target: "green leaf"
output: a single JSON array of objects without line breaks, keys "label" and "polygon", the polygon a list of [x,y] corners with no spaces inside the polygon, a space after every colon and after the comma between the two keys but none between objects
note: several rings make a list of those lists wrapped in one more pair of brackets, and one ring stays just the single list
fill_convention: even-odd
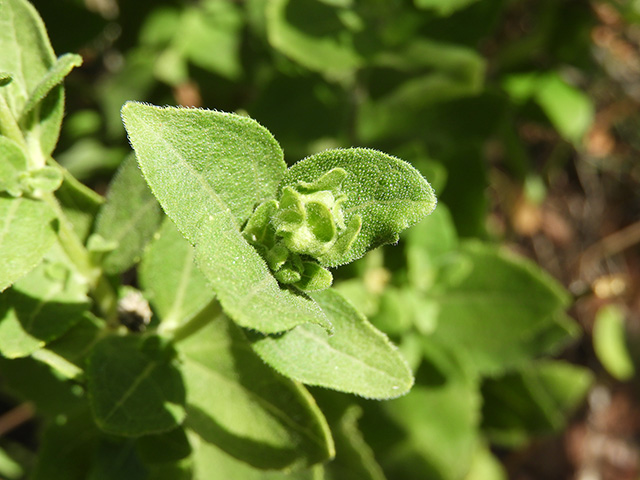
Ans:
[{"label": "green leaf", "polygon": [[[16,122],[22,118],[22,113],[30,98],[56,62],[56,58],[47,36],[45,26],[34,7],[25,0],[4,0],[0,5],[0,50],[3,54],[0,58],[0,71],[10,73],[12,81],[0,90],[0,94],[6,102]],[[54,87],[36,109],[32,111],[30,116],[21,123],[28,145],[35,145],[37,150],[30,150],[32,164],[37,167],[43,167],[47,156],[52,152],[57,142],[63,114],[63,91],[61,85]]]},{"label": "green leaf", "polygon": [[621,381],[628,380],[632,378],[635,372],[635,368],[627,344],[624,312],[620,306],[614,304],[601,307],[596,314],[592,335],[593,339],[593,346],[597,357],[608,372],[615,378]]},{"label": "green leaf", "polygon": [[0,192],[7,192],[13,196],[20,196],[22,193],[22,188],[20,174],[27,170],[27,159],[23,150],[13,141],[10,138],[0,135]]},{"label": "green leaf", "polygon": [[302,182],[312,183],[331,170],[338,167],[348,172],[341,184],[341,191],[347,198],[342,205],[345,225],[349,225],[359,216],[362,222],[362,226],[352,245],[343,254],[338,250],[330,250],[327,254],[317,257],[322,266],[336,266],[350,262],[364,255],[367,251],[382,245],[397,242],[400,232],[425,217],[435,208],[436,199],[431,187],[418,171],[406,162],[374,150],[361,148],[327,150],[326,151],[306,158],[295,164],[287,171],[280,189]]},{"label": "green leaf", "polygon": [[306,296],[296,291],[281,288],[263,260],[255,250],[230,223],[225,223],[221,220],[207,222],[201,226],[201,236],[196,242],[196,263],[213,287],[216,294],[226,313],[239,325],[265,333],[281,332],[305,323],[313,323],[321,326],[330,333],[333,329],[330,322],[320,307]]},{"label": "green leaf", "polygon": [[280,335],[266,336],[251,335],[252,346],[262,359],[285,376],[307,384],[321,386],[369,398],[384,399],[397,397],[408,392],[413,383],[413,377],[404,359],[383,333],[377,330],[352,306],[337,293],[331,290],[312,293],[312,298],[320,305],[334,326],[336,332],[330,338],[320,329],[313,325],[302,325]]},{"label": "green leaf", "polygon": [[356,48],[353,33],[345,27],[340,16],[341,10],[312,0],[275,0],[267,3],[266,10],[268,39],[273,48],[280,51],[307,68],[324,73],[331,78],[341,79],[350,75],[364,62]]},{"label": "green leaf", "polygon": [[205,307],[214,297],[214,293],[207,283],[205,278],[195,265],[193,247],[178,231],[170,219],[165,219],[154,240],[145,251],[139,270],[139,279],[147,297],[160,317],[164,329],[177,326],[191,318]]},{"label": "green leaf", "polygon": [[594,106],[587,94],[566,82],[557,71],[544,73],[530,73],[518,74],[507,77],[504,82],[504,87],[516,102],[523,102],[532,98],[538,103],[553,125],[565,139],[579,145],[594,121]]},{"label": "green leaf", "polygon": [[588,369],[559,361],[545,361],[507,374],[501,377],[486,379],[482,387],[484,401],[482,410],[483,428],[494,442],[513,447],[524,445],[534,436],[553,434],[565,427],[569,416],[580,405],[593,382],[593,375]]},{"label": "green leaf", "polygon": [[550,344],[544,333],[551,330],[557,334],[556,321],[558,314],[568,305],[569,299],[564,289],[537,266],[526,260],[477,242],[467,242],[461,247],[458,254],[449,258],[433,287],[426,296],[437,316],[437,326],[432,339],[456,349],[468,360],[470,367],[484,373],[498,373],[549,351]]},{"label": "green leaf", "polygon": [[54,421],[49,421],[45,428],[40,445],[38,458],[34,472],[30,478],[37,480],[63,479],[68,480],[87,480],[87,475],[90,469],[99,440],[99,434],[92,421],[88,411],[82,409],[72,415],[61,415]]},{"label": "green leaf", "polygon": [[118,246],[115,250],[107,253],[103,261],[103,268],[106,273],[112,274],[119,273],[127,269],[139,260],[145,246],[157,230],[162,219],[162,213],[157,201],[149,189],[137,166],[134,155],[130,155],[123,163],[112,182],[104,204],[97,217],[94,233],[101,236],[104,240],[117,242]]},{"label": "green leaf", "polygon": [[358,427],[358,421],[362,414],[362,409],[356,405],[351,405],[344,412],[337,423],[332,429],[336,442],[337,457],[326,466],[327,480],[386,480],[381,468],[377,463],[371,449],[364,439]]},{"label": "green leaf", "polygon": [[[359,137],[367,142],[396,137],[403,137],[415,129],[415,124],[422,125],[424,122],[425,110],[430,111],[442,104],[446,105],[456,99],[479,95],[482,91],[485,76],[486,62],[474,49],[456,44],[421,39],[409,43],[405,50],[389,55],[381,55],[377,62],[381,68],[378,75],[383,81],[387,78],[381,93],[364,101],[358,110],[357,127]],[[456,122],[460,125],[460,118],[456,115]],[[391,89],[387,83],[391,83]]]},{"label": "green leaf", "polygon": [[67,219],[68,219],[75,233],[81,241],[85,241],[93,226],[94,220],[101,206],[105,202],[103,197],[84,185],[63,169],[62,171],[63,177],[62,185],[56,190],[55,195],[59,202]]},{"label": "green leaf", "polygon": [[53,88],[61,83],[74,67],[79,67],[82,63],[82,57],[76,54],[67,53],[58,58],[54,65],[50,67],[46,74],[30,94],[29,98],[23,108],[21,115],[22,119],[35,108],[50,92]]},{"label": "green leaf", "polygon": [[56,229],[54,220],[55,216],[49,206],[39,201],[23,198],[7,198],[0,195],[0,252],[0,292],[5,290],[10,285],[36,267],[55,240]]},{"label": "green leaf", "polygon": [[12,288],[0,297],[0,352],[3,356],[11,358],[22,357],[30,354],[64,333],[73,325],[80,320],[89,307],[88,289],[83,279],[77,276],[71,263],[58,246],[47,254],[42,262],[26,276],[14,284]]},{"label": "green leaf", "polygon": [[89,312],[85,312],[80,320],[61,336],[48,344],[45,349],[39,351],[49,351],[73,365],[78,369],[84,370],[86,357],[101,336],[105,323]]},{"label": "green leaf", "polygon": [[10,393],[14,397],[31,403],[35,408],[40,416],[47,420],[52,420],[57,417],[62,418],[77,409],[86,405],[86,399],[83,395],[83,388],[78,385],[68,381],[47,365],[30,357],[14,359],[10,360],[0,357],[0,370],[3,380],[3,390]]},{"label": "green leaf", "polygon": [[182,356],[182,368],[187,392],[188,412],[186,425],[205,441],[216,445],[234,457],[261,469],[279,469],[303,467],[326,460],[334,455],[333,443],[325,420],[310,394],[302,387],[279,375],[268,367],[252,350],[241,331],[222,315],[196,334],[179,343],[178,348]]},{"label": "green leaf", "polygon": [[433,10],[442,16],[448,16],[456,11],[464,8],[478,1],[479,0],[414,0],[414,4],[419,8]]},{"label": "green leaf", "polygon": [[25,469],[21,466],[19,462],[14,459],[4,448],[0,448],[0,475],[8,480],[18,480],[25,477]]},{"label": "green leaf", "polygon": [[463,480],[508,480],[507,474],[504,466],[500,460],[495,456],[487,446],[483,445],[479,445],[473,457],[469,471]]},{"label": "green leaf", "polygon": [[123,119],[143,173],[152,190],[169,216],[173,219],[181,232],[193,243],[197,237],[199,224],[211,216],[231,216],[239,228],[249,217],[257,205],[273,197],[286,168],[280,147],[268,131],[250,118],[228,113],[206,110],[168,107],[162,108],[128,101],[122,109]]},{"label": "green leaf", "polygon": [[456,359],[456,350],[451,350],[423,339],[425,358],[416,375],[417,383],[408,395],[381,405],[384,410],[406,434],[406,440],[396,445],[390,445],[380,460],[391,478],[423,478],[426,471],[430,477],[450,480],[462,478],[468,470],[478,442],[478,429],[481,399],[475,379],[467,374]]},{"label": "green leaf", "polygon": [[274,196],[285,169],[282,151],[268,131],[251,119],[231,114],[195,109],[161,108],[128,102],[123,108],[125,124],[146,180],[166,212],[186,238],[195,245],[197,264],[215,291],[224,309],[232,319],[242,326],[269,333],[283,331],[305,322],[314,322],[331,328],[320,309],[307,298],[291,291],[281,289],[257,251],[242,236],[239,229],[257,205]]},{"label": "green leaf", "polygon": [[45,166],[41,168],[29,171],[27,176],[24,181],[26,191],[31,193],[35,196],[41,196],[42,193],[48,193],[53,192],[61,186],[63,180],[63,176],[60,170],[54,167]]},{"label": "green leaf", "polygon": [[146,435],[137,439],[137,448],[139,456],[143,462],[150,464],[161,464],[169,462],[174,462],[188,457],[192,451],[185,429],[180,427],[163,433],[154,435]]},{"label": "green leaf", "polygon": [[112,479],[127,480],[137,480],[148,477],[146,469],[137,455],[135,442],[130,439],[123,439],[110,437],[100,439],[93,457],[90,470],[86,477],[86,480],[108,480]]},{"label": "green leaf", "polygon": [[4,72],[0,72],[0,87],[7,85],[12,81],[12,77],[11,74]]},{"label": "green leaf", "polygon": [[436,280],[437,270],[447,259],[445,255],[455,250],[458,245],[458,239],[450,212],[444,204],[439,204],[434,212],[407,231],[403,237],[406,242],[405,251],[408,282],[419,291],[427,292]]},{"label": "green leaf", "polygon": [[145,339],[134,336],[119,337],[110,335],[95,345],[88,359],[86,373],[88,381],[87,385],[92,413],[98,427],[108,433],[127,436],[138,436],[171,430],[181,424],[185,416],[185,392],[183,383],[171,346],[162,343],[160,337],[149,337]]},{"label": "green leaf", "polygon": [[[184,11],[174,39],[174,48],[194,64],[200,67],[230,79],[237,79],[243,70],[240,61],[241,32],[243,24],[243,13],[240,7],[233,3],[208,0],[199,4],[194,8],[189,8]],[[203,45],[215,45],[217,48],[203,48]]]},{"label": "green leaf", "polygon": [[237,479],[248,480],[324,480],[321,466],[316,466],[308,469],[285,472],[257,469],[229,455],[215,445],[202,440],[198,435],[192,433],[189,438],[194,448],[194,473],[193,478],[199,480]]}]

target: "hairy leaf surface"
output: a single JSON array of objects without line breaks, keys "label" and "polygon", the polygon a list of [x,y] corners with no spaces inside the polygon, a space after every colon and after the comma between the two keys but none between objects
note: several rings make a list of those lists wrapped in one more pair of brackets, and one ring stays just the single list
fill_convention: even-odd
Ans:
[{"label": "hairy leaf surface", "polygon": [[158,228],[162,219],[162,213],[157,201],[151,192],[140,172],[134,156],[130,155],[123,163],[112,182],[104,204],[97,217],[94,232],[106,240],[116,242],[118,246],[112,251],[107,254],[103,261],[103,267],[106,272],[111,274],[120,273],[133,265],[139,259],[146,244]]},{"label": "hairy leaf surface", "polygon": [[165,219],[154,240],[145,251],[139,270],[139,279],[147,297],[160,317],[162,322],[177,325],[191,318],[208,304],[214,297],[213,291],[207,283],[206,279],[194,263],[194,253],[193,248],[177,229],[171,220]]},{"label": "hairy leaf surface", "polygon": [[0,195],[0,258],[0,292],[2,291],[36,267],[55,240],[54,214],[50,207],[42,202],[22,197],[18,198],[8,198]]},{"label": "hairy leaf surface", "polygon": [[320,263],[325,266],[336,266],[350,262],[364,255],[367,251],[382,245],[396,242],[401,231],[412,225],[433,211],[436,204],[436,199],[432,188],[417,170],[407,163],[378,151],[361,148],[328,150],[306,158],[295,164],[287,172],[280,188],[302,182],[313,182],[323,174],[335,168],[343,168],[348,174],[342,182],[341,191],[348,197],[343,205],[344,221],[347,226],[356,215],[362,218],[362,227],[351,248],[342,255],[319,257]]},{"label": "hairy leaf surface", "polygon": [[126,127],[144,175],[163,208],[179,229],[196,246],[196,261],[217,295],[223,307],[232,319],[242,326],[268,333],[283,331],[306,322],[318,323],[330,328],[321,310],[309,299],[292,291],[280,288],[264,261],[242,236],[239,229],[259,203],[274,196],[285,169],[281,148],[268,131],[249,118],[231,114],[194,109],[162,108],[127,102],[122,112]]},{"label": "hairy leaf surface", "polygon": [[281,335],[265,336],[251,335],[252,346],[262,359],[285,376],[307,384],[321,386],[370,398],[383,399],[397,397],[406,393],[413,384],[413,377],[404,359],[383,333],[377,330],[350,304],[337,293],[331,290],[312,293],[312,297],[321,306],[334,326],[335,334],[329,338],[321,329],[313,325],[303,325]]},{"label": "hairy leaf surface", "polygon": [[95,423],[104,431],[111,434],[129,436],[138,436],[171,430],[181,424],[185,416],[185,390],[180,372],[176,364],[172,348],[157,337],[142,338],[135,336],[109,336],[97,343],[87,360],[88,395]]}]

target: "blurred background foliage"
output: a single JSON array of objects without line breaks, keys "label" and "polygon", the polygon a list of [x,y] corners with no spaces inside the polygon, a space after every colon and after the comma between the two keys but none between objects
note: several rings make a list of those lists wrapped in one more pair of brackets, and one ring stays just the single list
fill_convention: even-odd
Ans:
[{"label": "blurred background foliage", "polygon": [[[638,354],[640,297],[639,293],[640,141],[640,2],[630,0],[206,0],[195,1],[32,0],[46,23],[55,52],[80,52],[85,63],[68,77],[66,118],[55,158],[77,177],[101,193],[129,151],[119,112],[126,99],[247,113],[268,128],[281,143],[289,163],[326,148],[360,146],[378,148],[412,163],[423,172],[439,196],[437,213],[407,235],[400,249],[379,251],[339,273],[339,288],[401,346],[410,361],[426,351],[413,394],[393,402],[339,408],[338,394],[313,390],[333,426],[336,442],[357,443],[356,420],[388,478],[498,479],[503,478],[638,478],[640,421],[634,366]],[[518,330],[536,310],[536,292],[519,290],[518,275],[532,267],[504,253],[509,249],[530,258],[563,284],[572,296],[559,294],[545,331]],[[478,278],[467,278],[470,287],[511,293],[501,278],[512,282],[514,311],[507,311],[500,297],[484,317],[477,304],[456,300],[456,272],[470,263],[478,268]],[[456,326],[436,330],[437,341],[424,344],[424,335],[434,331],[431,298],[452,298],[448,314],[461,319],[467,339],[457,337]],[[335,478],[365,478],[363,473],[340,471],[340,462],[333,466]],[[558,359],[532,363],[532,355],[553,352]],[[354,451],[366,471],[369,449]],[[587,335],[565,350],[566,337],[578,337],[581,330]],[[536,351],[527,351],[525,339],[537,335]],[[383,472],[367,467],[366,478],[381,478]],[[575,299],[570,312],[577,324],[562,312]],[[456,261],[446,254],[456,250]]]}]

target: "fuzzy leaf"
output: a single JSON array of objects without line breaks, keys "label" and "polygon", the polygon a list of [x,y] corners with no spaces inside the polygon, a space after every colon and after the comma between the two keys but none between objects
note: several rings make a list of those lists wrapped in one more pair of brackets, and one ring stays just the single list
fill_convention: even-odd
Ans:
[{"label": "fuzzy leaf", "polygon": [[18,279],[25,275],[38,264],[55,240],[54,214],[50,207],[42,202],[25,198],[8,198],[0,196],[0,260],[0,292],[4,290]]},{"label": "fuzzy leaf", "polygon": [[621,381],[625,381],[630,379],[634,376],[635,370],[632,355],[627,344],[627,334],[625,328],[625,314],[623,309],[619,305],[612,304],[602,307],[597,311],[593,328],[593,345],[596,356],[607,371],[615,378]]},{"label": "fuzzy leaf", "polygon": [[90,232],[97,214],[104,201],[103,197],[81,183],[66,170],[62,169],[63,181],[59,189],[56,190],[55,195],[59,202],[65,214],[78,238],[84,241]]},{"label": "fuzzy leaf", "polygon": [[303,325],[281,335],[267,336],[251,335],[252,346],[262,359],[285,376],[306,384],[321,386],[369,398],[384,399],[397,397],[406,393],[413,385],[413,377],[404,359],[383,333],[377,330],[351,305],[337,293],[331,290],[311,293],[312,298],[321,306],[334,326],[335,334],[330,338],[318,327],[311,325]]},{"label": "fuzzy leaf", "polygon": [[0,192],[7,192],[13,196],[19,196],[22,191],[20,179],[20,174],[27,170],[27,159],[25,153],[17,144],[7,137],[0,135]]},{"label": "fuzzy leaf", "polygon": [[[25,0],[3,0],[0,4],[0,52],[0,71],[10,74],[12,81],[0,90],[0,96],[3,96],[16,121],[22,118],[22,113],[30,98],[38,88],[41,81],[47,76],[49,71],[56,63],[56,57],[48,39],[45,27],[35,8]],[[62,119],[64,102],[62,86],[58,85],[50,89],[48,94],[21,124],[28,143],[38,145],[44,157],[34,160],[38,167],[44,167],[44,158],[52,152],[57,142]]]},{"label": "fuzzy leaf", "polygon": [[129,436],[138,436],[171,430],[181,424],[185,416],[185,391],[180,372],[175,364],[174,353],[171,347],[162,343],[159,337],[149,337],[145,339],[134,336],[108,336],[95,345],[87,361],[88,394],[95,423],[104,431],[111,434]]},{"label": "fuzzy leaf", "polygon": [[406,162],[374,150],[361,148],[351,148],[326,151],[306,158],[295,164],[287,171],[281,186],[281,190],[288,186],[294,186],[300,181],[309,183],[314,181],[331,170],[339,167],[348,173],[341,185],[341,192],[348,197],[342,206],[345,224],[350,225],[354,218],[361,217],[362,226],[352,245],[343,252],[339,249],[333,249],[317,258],[323,266],[337,266],[358,259],[368,251],[381,245],[397,242],[400,232],[432,212],[436,204],[436,198],[431,187],[418,171]]},{"label": "fuzzy leaf", "polygon": [[340,10],[319,2],[309,1],[274,0],[268,3],[266,9],[268,38],[272,46],[307,68],[324,73],[331,77],[345,77],[354,71],[363,61],[356,48],[353,36],[341,21]]},{"label": "fuzzy leaf", "polygon": [[206,442],[193,432],[188,439],[194,445],[193,466],[194,474],[193,478],[200,480],[237,479],[248,480],[324,480],[323,469],[321,465],[317,465],[308,469],[288,471],[278,471],[258,469],[253,467],[245,462],[241,461],[226,453],[216,445]]},{"label": "fuzzy leaf", "polygon": [[165,219],[154,240],[145,251],[139,270],[139,279],[147,297],[160,317],[163,324],[169,324],[177,325],[191,318],[209,303],[214,298],[214,293],[207,283],[205,278],[195,265],[193,248],[177,229],[170,219]]},{"label": "fuzzy leaf", "polygon": [[318,323],[331,328],[319,307],[307,298],[289,290],[281,289],[257,251],[246,242],[239,229],[259,203],[273,197],[284,172],[285,166],[280,147],[268,131],[251,119],[231,114],[194,109],[162,108],[128,102],[123,108],[123,118],[145,178],[166,212],[180,230],[195,246],[197,264],[213,288],[227,314],[240,325],[268,333],[283,331],[306,322]]},{"label": "fuzzy leaf", "polygon": [[49,70],[32,92],[23,109],[21,115],[23,118],[35,108],[48,94],[53,88],[60,84],[63,80],[71,71],[75,67],[82,65],[82,57],[76,54],[69,53],[59,57],[55,63]]},{"label": "fuzzy leaf", "polygon": [[60,247],[51,250],[40,264],[26,276],[15,283],[12,288],[0,297],[0,354],[9,358],[23,357],[31,354],[49,342],[59,337],[80,320],[89,307],[86,284],[74,274],[73,267],[63,254]]},{"label": "fuzzy leaf", "polygon": [[151,238],[158,228],[162,219],[162,213],[157,201],[151,192],[140,172],[133,155],[130,155],[124,162],[112,182],[105,202],[98,215],[94,232],[106,240],[117,242],[117,248],[106,255],[103,261],[103,267],[106,272],[112,274],[121,272],[132,266],[139,259],[146,244]]},{"label": "fuzzy leaf", "polygon": [[430,304],[437,320],[436,328],[432,335],[434,340],[459,351],[461,358],[466,358],[471,368],[480,372],[496,374],[538,355],[548,352],[562,340],[570,337],[569,331],[557,323],[562,320],[559,315],[567,305],[569,300],[567,294],[560,285],[529,262],[478,242],[468,242],[462,246],[457,254],[449,257],[448,264],[441,271],[434,285],[425,298]]}]

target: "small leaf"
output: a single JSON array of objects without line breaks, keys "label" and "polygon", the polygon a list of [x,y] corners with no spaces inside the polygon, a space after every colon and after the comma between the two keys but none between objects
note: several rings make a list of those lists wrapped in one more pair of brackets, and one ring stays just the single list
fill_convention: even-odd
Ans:
[{"label": "small leaf", "polygon": [[9,84],[12,80],[12,78],[11,74],[4,72],[0,72],[0,87],[2,87]]},{"label": "small leaf", "polygon": [[226,453],[216,445],[207,442],[192,432],[189,438],[194,447],[193,464],[194,478],[201,480],[238,479],[245,480],[324,480],[323,469],[320,464],[307,469],[288,471],[280,471],[266,470],[255,468],[245,462],[241,461]]},{"label": "small leaf", "polygon": [[7,192],[13,196],[19,196],[22,192],[22,187],[19,175],[27,170],[27,159],[25,153],[17,144],[7,137],[0,135],[0,192]]},{"label": "small leaf", "polygon": [[99,432],[93,423],[87,408],[85,407],[71,415],[57,417],[63,422],[51,421],[45,426],[34,471],[31,478],[35,480],[49,480],[57,478],[68,480],[86,480],[94,457],[99,440]]},{"label": "small leaf", "polygon": [[139,279],[147,297],[160,317],[163,325],[171,324],[175,326],[191,318],[201,310],[213,299],[214,295],[205,278],[195,265],[193,247],[180,233],[170,219],[165,218],[164,222],[145,252],[140,265],[139,274]]},{"label": "small leaf", "polygon": [[137,455],[135,441],[131,439],[125,439],[114,437],[100,438],[95,452],[92,458],[91,468],[86,477],[86,480],[104,480],[109,479],[130,480],[138,480],[144,478],[148,478],[148,472]]},{"label": "small leaf", "polygon": [[79,67],[82,63],[82,57],[76,54],[67,53],[59,57],[55,63],[48,71],[31,93],[27,101],[22,110],[21,117],[23,118],[35,108],[37,104],[43,100],[55,86],[59,85],[74,67]]},{"label": "small leaf", "polygon": [[[569,338],[567,329],[557,330],[557,317],[569,302],[568,295],[560,285],[531,262],[478,242],[466,242],[455,256],[450,256],[425,298],[431,303],[437,319],[436,329],[432,334],[433,340],[459,350],[462,357],[466,357],[471,367],[482,373],[498,373],[547,352],[563,338]],[[553,333],[551,344],[545,333]]]},{"label": "small leaf", "polygon": [[154,435],[148,435],[140,437],[137,441],[137,449],[140,457],[145,463],[160,464],[177,461],[188,457],[191,453],[191,448],[184,427],[179,427],[170,431]]},{"label": "small leaf", "polygon": [[45,167],[35,170],[29,171],[29,176],[24,180],[25,187],[35,195],[39,195],[42,193],[49,193],[58,189],[61,185],[63,180],[63,176],[61,172],[58,168],[45,166]]},{"label": "small leaf", "polygon": [[414,4],[419,8],[433,10],[442,16],[448,16],[455,12],[468,6],[478,1],[479,0],[414,0]]},{"label": "small leaf", "polygon": [[137,166],[134,155],[130,155],[123,163],[112,182],[104,204],[97,217],[94,232],[106,240],[117,242],[118,247],[106,255],[103,261],[103,268],[106,273],[113,274],[122,272],[133,265],[140,257],[145,246],[159,227],[162,217],[162,212],[155,198],[149,189]]},{"label": "small leaf", "polygon": [[47,204],[26,198],[8,198],[0,196],[0,252],[0,292],[4,290],[10,285],[36,267],[55,240],[54,213]]},{"label": "small leaf", "polygon": [[405,433],[405,440],[399,445],[381,445],[384,452],[391,446],[394,454],[389,457],[380,459],[391,478],[420,478],[410,474],[416,471],[428,471],[433,478],[452,479],[463,479],[470,466],[471,460],[478,442],[481,399],[476,380],[462,369],[456,358],[456,350],[445,349],[423,338],[425,358],[417,374],[417,383],[409,394],[401,398],[381,404],[383,411],[396,422]]},{"label": "small leaf", "polygon": [[314,325],[302,325],[280,335],[268,336],[251,335],[252,346],[262,359],[285,376],[310,385],[315,385],[355,394],[368,398],[384,399],[397,397],[406,393],[413,385],[413,377],[404,359],[383,333],[377,330],[352,306],[337,293],[331,290],[324,290],[310,295],[320,305],[334,326],[335,332],[331,338]]},{"label": "small leaf", "polygon": [[339,16],[340,9],[319,2],[305,1],[275,0],[267,3],[267,31],[270,44],[275,48],[307,68],[327,74],[331,78],[343,78],[354,72],[356,68],[362,64],[363,60],[356,48],[352,32],[346,29]]},{"label": "small leaf", "polygon": [[40,416],[46,420],[52,420],[58,417],[69,414],[79,408],[85,408],[86,400],[83,396],[82,388],[76,384],[68,381],[47,365],[30,357],[14,359],[10,360],[0,357],[0,370],[3,380],[3,390],[8,392],[14,397],[30,402],[35,408]]},{"label": "small leaf", "polygon": [[436,199],[432,189],[419,172],[406,162],[374,150],[360,148],[331,150],[307,157],[294,165],[288,170],[282,183],[281,190],[298,182],[313,182],[332,169],[341,168],[349,174],[342,180],[341,191],[347,198],[342,205],[345,223],[350,226],[354,218],[361,217],[362,226],[354,239],[348,238],[350,245],[346,245],[343,252],[331,250],[318,258],[322,266],[336,266],[350,262],[362,256],[368,251],[381,245],[397,242],[400,232],[429,214],[435,207]]},{"label": "small leaf", "polygon": [[[4,97],[15,119],[21,119],[23,110],[33,92],[55,64],[56,57],[48,39],[45,27],[35,8],[25,0],[3,0],[0,4],[0,49],[3,53],[0,57],[0,71],[10,74],[13,80],[0,89],[0,95]],[[63,115],[64,100],[62,86],[57,84],[49,93],[36,110],[32,111],[31,115],[21,123],[28,144],[38,146],[43,155],[40,159],[32,158],[35,167],[43,167],[47,156],[52,152],[57,142]]]},{"label": "small leaf", "polygon": [[180,372],[175,364],[174,353],[171,347],[163,343],[159,337],[149,337],[145,339],[135,336],[118,337],[112,336],[105,338],[95,345],[88,359],[86,373],[88,381],[87,386],[91,408],[96,424],[104,431],[111,434],[129,436],[138,436],[168,431],[180,425],[185,418],[185,391]]},{"label": "small leaf", "polygon": [[[195,65],[233,80],[238,78],[242,71],[242,65],[240,61],[240,52],[243,22],[243,11],[239,5],[227,2],[207,1],[198,4],[192,8],[185,8],[173,41],[173,48]],[[203,45],[218,45],[215,49],[203,48]]]},{"label": "small leaf", "polygon": [[335,437],[337,454],[335,459],[326,465],[327,480],[385,480],[384,472],[378,464],[370,447],[366,442],[358,426],[358,421],[362,415],[362,409],[356,405],[350,405],[331,426]]},{"label": "small leaf", "polygon": [[100,207],[105,202],[103,197],[81,183],[63,168],[63,181],[61,186],[55,191],[55,195],[60,203],[66,218],[68,219],[74,231],[80,240],[86,240]]},{"label": "small leaf", "polygon": [[580,143],[594,121],[594,104],[587,94],[566,82],[558,72],[552,71],[545,73],[530,73],[518,74],[507,77],[504,83],[504,87],[515,100],[521,102],[531,98],[537,102],[549,119],[552,124],[565,139],[576,144]]},{"label": "small leaf", "polygon": [[14,284],[12,288],[0,297],[0,354],[9,358],[23,357],[31,354],[49,342],[59,337],[80,320],[89,307],[88,290],[84,281],[74,274],[73,267],[63,254],[60,247],[56,246],[34,270]]},{"label": "small leaf", "polygon": [[309,393],[302,387],[274,372],[252,351],[242,332],[227,319],[223,315],[194,335],[179,343],[178,347],[183,356],[182,365],[187,392],[188,412],[186,425],[206,441],[215,444],[231,455],[258,468],[275,469],[303,467],[326,460],[333,455],[333,443],[325,420]]},{"label": "small leaf", "polygon": [[568,418],[582,402],[593,382],[593,375],[588,369],[564,362],[547,360],[533,365],[529,365],[518,370],[499,377],[486,379],[482,386],[483,405],[482,409],[483,427],[492,441],[507,446],[516,447],[526,444],[533,436],[548,435],[560,432],[566,425]]},{"label": "small leaf", "polygon": [[630,380],[636,371],[627,344],[624,313],[621,307],[617,305],[609,305],[599,309],[596,315],[593,331],[593,346],[597,357],[608,372],[615,378],[621,381]]}]

